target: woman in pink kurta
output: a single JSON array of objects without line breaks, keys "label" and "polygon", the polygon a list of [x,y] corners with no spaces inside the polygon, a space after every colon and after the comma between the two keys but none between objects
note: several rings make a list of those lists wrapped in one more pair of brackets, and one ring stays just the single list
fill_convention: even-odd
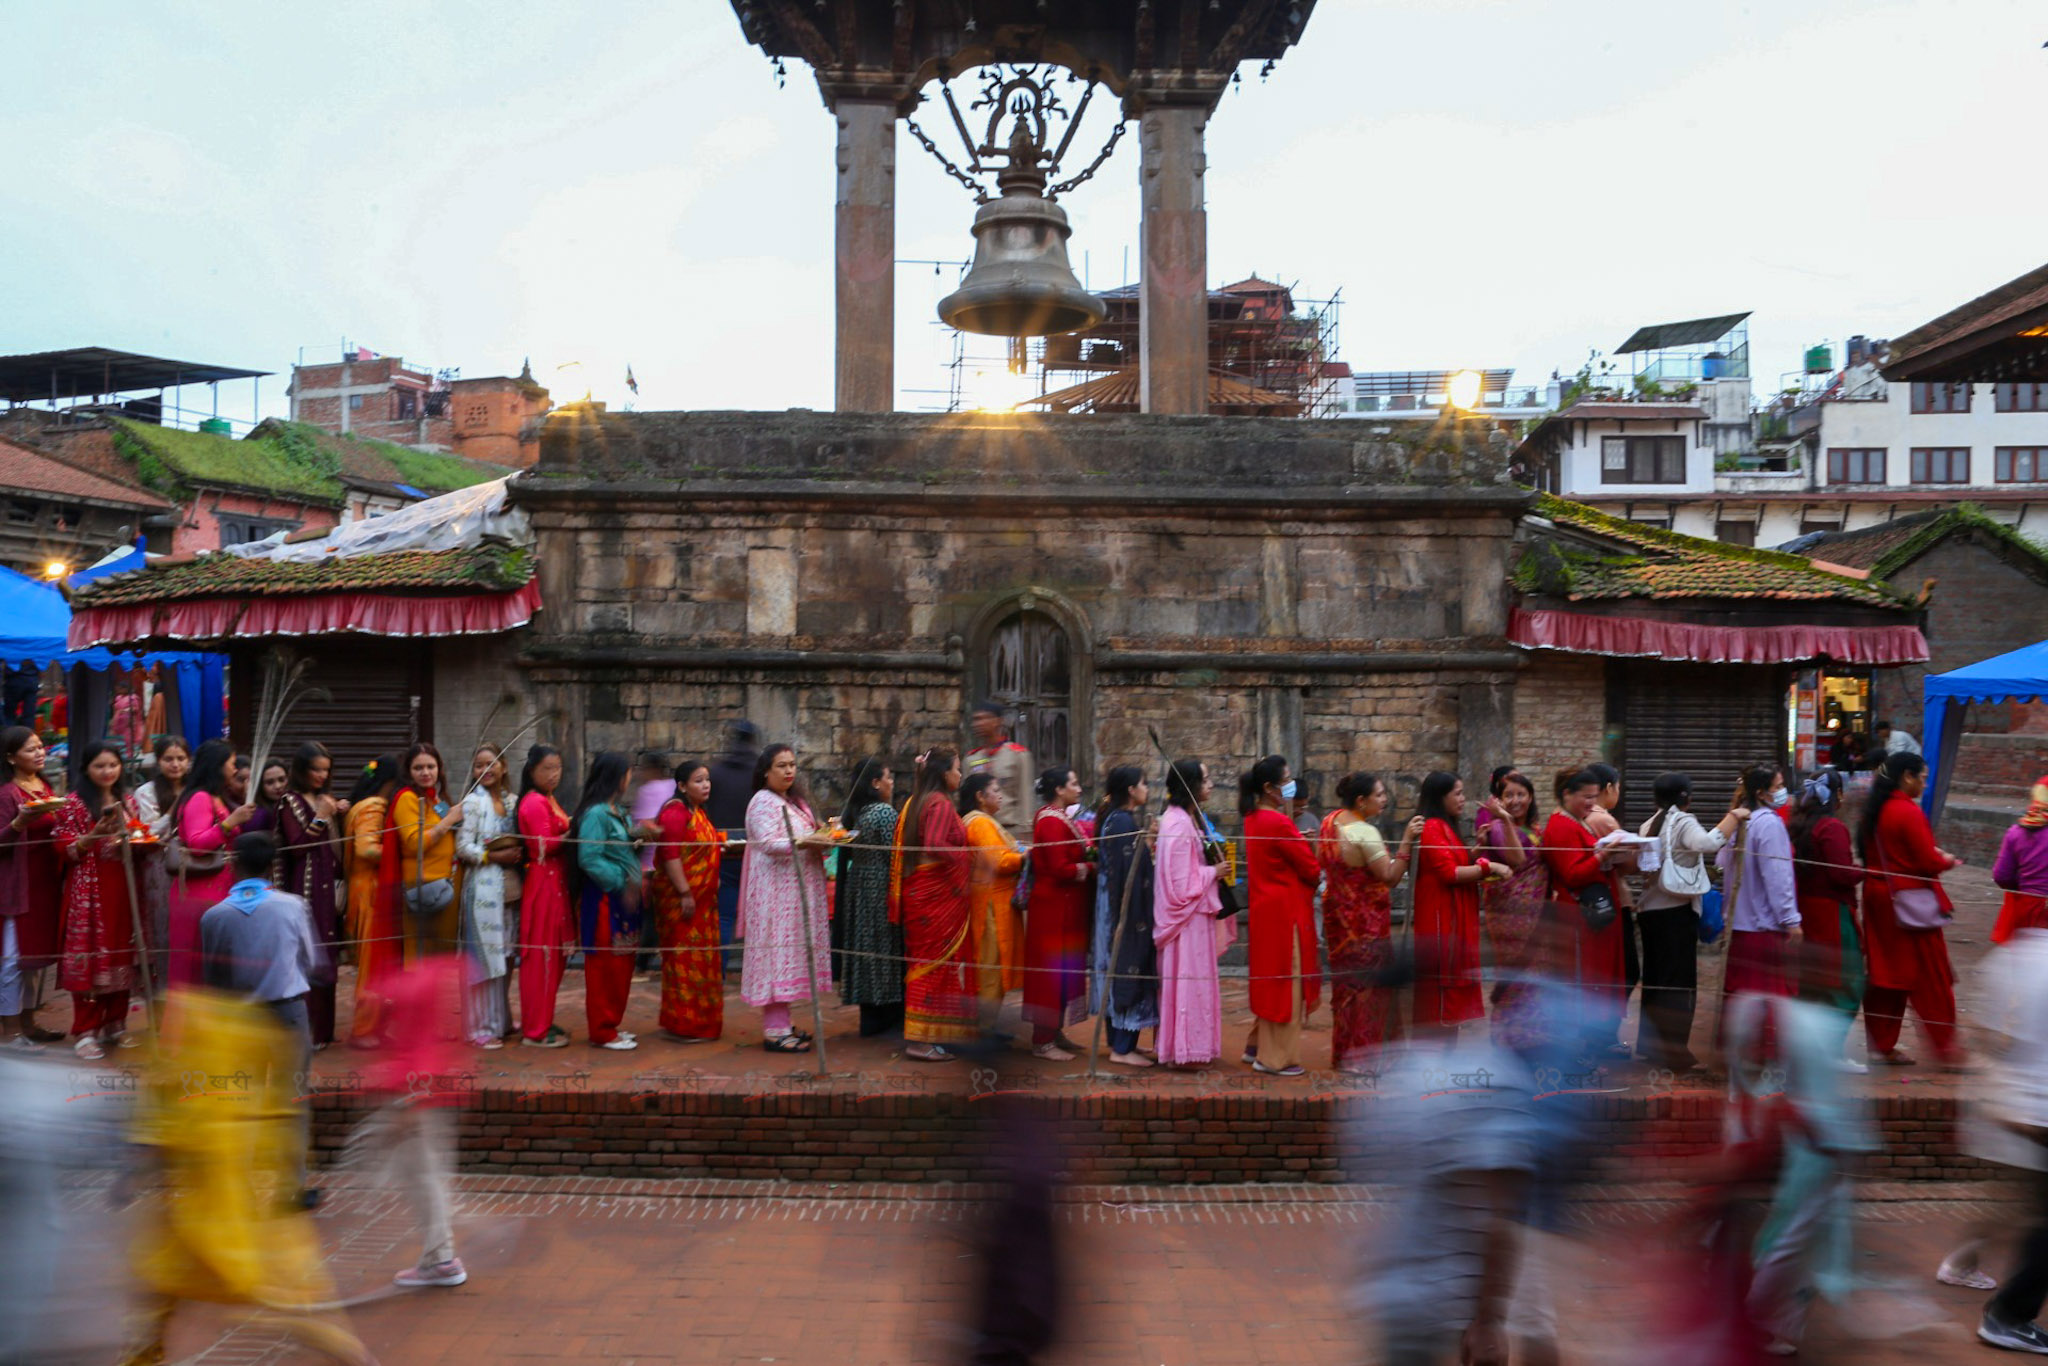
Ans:
[{"label": "woman in pink kurta", "polygon": [[1217,885],[1220,870],[1210,863],[1198,808],[1213,791],[1205,764],[1183,760],[1173,765],[1168,778],[1168,805],[1160,823],[1155,860],[1153,933],[1161,979],[1159,1021],[1156,1033],[1157,1061],[1170,1065],[1207,1065],[1221,1056],[1223,1044],[1221,992],[1217,966],[1218,953],[1236,940],[1235,924],[1217,919],[1221,906]]},{"label": "woman in pink kurta", "polygon": [[791,1025],[790,1006],[830,990],[829,906],[822,857],[831,838],[821,832],[798,779],[793,751],[785,744],[764,749],[755,769],[755,791],[746,810],[746,849],[735,934],[745,941],[740,996],[763,1010],[764,1046],[774,1052],[809,1052],[812,1036]]},{"label": "woman in pink kurta", "polygon": [[[194,761],[191,777],[174,810],[171,832],[187,859],[187,867],[170,871],[168,978],[172,986],[199,986],[200,919],[207,910],[225,899],[235,879],[225,850],[256,812],[253,804],[232,805],[228,795],[237,760],[232,742],[216,738],[202,744]],[[194,868],[189,863],[193,858],[218,864],[210,869]]]}]

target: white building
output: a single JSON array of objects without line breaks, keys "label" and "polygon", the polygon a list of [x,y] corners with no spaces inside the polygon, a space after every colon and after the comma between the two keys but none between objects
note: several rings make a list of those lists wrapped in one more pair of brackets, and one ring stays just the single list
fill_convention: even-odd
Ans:
[{"label": "white building", "polygon": [[1582,502],[1607,505],[1605,510],[1636,519],[1670,526],[1668,508],[1677,501],[1712,494],[1716,454],[1709,431],[1710,410],[1696,403],[1642,402],[1584,399],[1541,420],[1517,450],[1518,477],[1541,490]]},{"label": "white building", "polygon": [[1468,373],[1477,379],[1477,403],[1471,411],[1506,421],[1540,418],[1556,407],[1561,386],[1554,379],[1546,386],[1512,385],[1513,369],[1488,369],[1469,371],[1440,370],[1353,372],[1338,383],[1349,385],[1348,391],[1341,391],[1334,409],[1318,408],[1317,412],[1343,418],[1369,418],[1379,420],[1435,420],[1450,404],[1454,377]]}]

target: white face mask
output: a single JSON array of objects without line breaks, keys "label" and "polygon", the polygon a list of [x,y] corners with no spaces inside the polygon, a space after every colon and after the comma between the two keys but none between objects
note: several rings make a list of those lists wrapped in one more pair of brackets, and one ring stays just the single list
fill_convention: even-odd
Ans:
[{"label": "white face mask", "polygon": [[1291,779],[1282,785],[1281,792],[1283,799],[1292,800],[1297,796],[1297,782]]},{"label": "white face mask", "polygon": [[1790,797],[1789,789],[1780,788],[1767,794],[1765,799],[1769,806],[1775,809],[1781,808],[1788,804]]}]

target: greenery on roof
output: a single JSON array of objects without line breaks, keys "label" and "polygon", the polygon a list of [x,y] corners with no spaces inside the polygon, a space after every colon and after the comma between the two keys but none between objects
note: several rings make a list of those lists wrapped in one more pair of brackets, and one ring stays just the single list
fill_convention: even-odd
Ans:
[{"label": "greenery on roof", "polygon": [[2018,551],[2044,570],[2048,570],[2048,549],[2009,526],[1992,518],[1976,504],[1963,502],[1932,519],[1874,562],[1871,571],[1874,578],[1889,578],[1950,535],[1964,531],[1976,531],[1991,539],[1992,543]]},{"label": "greenery on roof", "polygon": [[1822,569],[1804,556],[1770,549],[1738,546],[1648,526],[1548,494],[1540,494],[1531,512],[1556,524],[1635,547],[1635,551],[1603,551],[1539,538],[1519,558],[1511,575],[1516,588],[1523,593],[1559,597],[1733,597],[1840,598],[1896,606],[1905,600],[1875,575],[1867,580]]},{"label": "greenery on roof", "polygon": [[250,439],[270,440],[302,453],[303,458],[320,461],[339,478],[406,484],[430,492],[445,492],[496,479],[509,472],[506,468],[442,452],[420,450],[381,439],[339,434],[301,422],[271,419],[260,425]]},{"label": "greenery on roof", "polygon": [[117,452],[133,461],[142,484],[171,498],[186,499],[197,486],[242,488],[294,497],[305,502],[339,505],[344,501],[343,489],[334,469],[304,451],[269,440],[237,440],[228,436],[158,426],[125,419],[114,419],[112,437]]}]

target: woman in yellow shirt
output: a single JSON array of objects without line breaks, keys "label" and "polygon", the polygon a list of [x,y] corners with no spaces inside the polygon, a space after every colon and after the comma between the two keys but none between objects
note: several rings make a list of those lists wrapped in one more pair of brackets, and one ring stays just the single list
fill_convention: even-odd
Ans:
[{"label": "woman in yellow shirt", "polygon": [[1011,902],[1025,856],[998,818],[1007,798],[993,772],[971,774],[961,785],[956,799],[975,856],[969,881],[971,953],[976,967],[984,1030],[992,1030],[1006,994],[1023,986],[1020,963],[1021,917]]},{"label": "woman in yellow shirt", "polygon": [[455,952],[459,941],[459,907],[456,892],[456,830],[463,818],[461,805],[450,801],[442,789],[443,764],[433,744],[419,741],[406,752],[404,765],[408,780],[393,802],[391,821],[400,857],[398,876],[406,922],[404,959],[408,965],[430,954]]},{"label": "woman in yellow shirt", "polygon": [[350,796],[343,848],[343,864],[347,890],[346,939],[351,943],[356,973],[348,1043],[361,1049],[380,1046],[383,1021],[381,989],[400,959],[402,930],[395,897],[395,871],[383,868],[389,804],[400,780],[401,758],[395,753],[378,757],[367,764]]}]

